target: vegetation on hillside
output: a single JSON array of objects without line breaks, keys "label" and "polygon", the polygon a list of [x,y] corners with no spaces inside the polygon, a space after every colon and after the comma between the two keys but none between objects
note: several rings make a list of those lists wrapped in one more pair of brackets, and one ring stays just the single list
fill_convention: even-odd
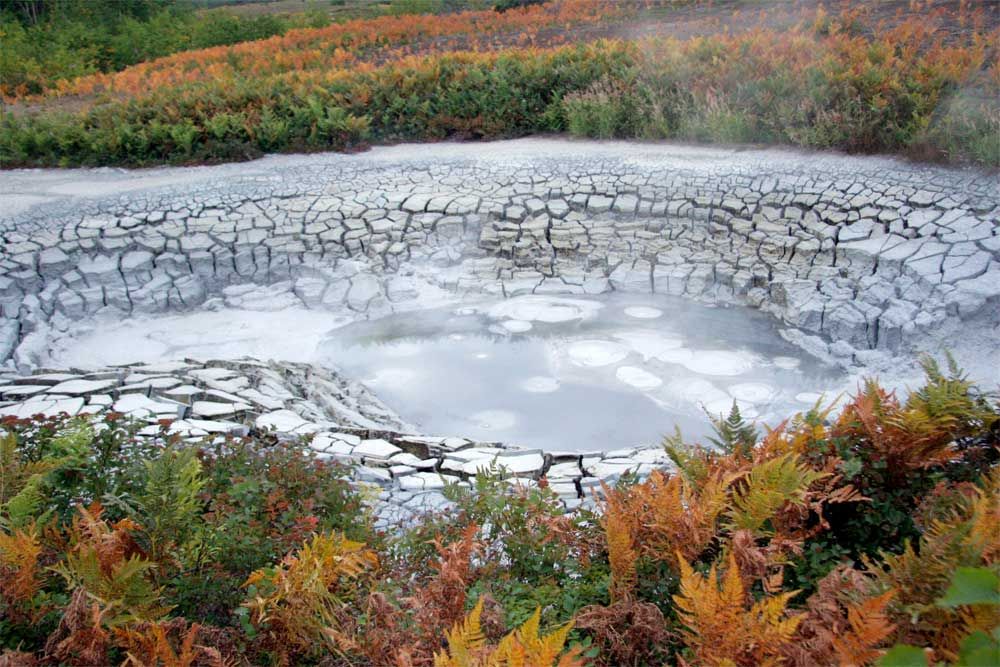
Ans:
[{"label": "vegetation on hillside", "polygon": [[866,152],[901,152],[920,157],[1000,166],[1000,66],[995,44],[999,35],[984,28],[963,5],[948,21],[965,26],[958,34],[943,29],[941,11],[861,32],[861,10],[837,16],[821,14],[813,21],[787,30],[758,29],[686,39],[659,37],[560,46],[566,24],[597,24],[622,10],[613,3],[590,0],[565,0],[502,12],[472,11],[439,16],[417,15],[388,16],[290,32],[262,41],[183,52],[113,73],[95,73],[62,83],[42,96],[17,96],[0,124],[0,161],[4,166],[104,164],[138,165],[243,159],[274,151],[345,150],[373,143],[451,138],[494,138],[563,131],[590,137],[633,137],[734,143],[759,142]]},{"label": "vegetation on hillside", "polygon": [[928,364],[927,384],[902,401],[870,381],[835,419],[817,406],[762,436],[733,413],[710,448],[666,441],[678,472],[625,479],[603,490],[596,510],[566,515],[544,481],[532,488],[510,484],[501,468],[478,475],[472,488],[448,488],[456,508],[389,535],[373,530],[368,494],[344,481],[343,469],[314,457],[304,443],[282,444],[263,433],[224,442],[182,443],[168,435],[141,441],[122,417],[5,420],[0,461],[0,665],[258,665],[263,664],[501,666],[650,665],[986,664],[1000,648],[1000,559],[998,441],[1000,406],[951,371]]},{"label": "vegetation on hillside", "polygon": [[0,0],[0,93],[6,99],[40,94],[58,87],[59,83],[84,76],[111,72],[181,51],[206,48],[262,39],[282,34],[293,28],[320,27],[329,23],[329,17],[317,4],[306,12],[288,16],[266,15],[241,17],[222,11],[196,12],[193,4],[154,0]]}]

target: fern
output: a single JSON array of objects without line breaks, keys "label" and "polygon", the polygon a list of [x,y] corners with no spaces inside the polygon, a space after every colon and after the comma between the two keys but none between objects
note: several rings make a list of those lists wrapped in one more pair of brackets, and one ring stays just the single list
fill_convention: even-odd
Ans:
[{"label": "fern", "polygon": [[6,433],[0,439],[0,527],[6,526],[11,529],[23,527],[40,515],[44,502],[44,485],[45,475],[57,465],[57,461],[51,460],[31,462],[22,460],[17,450],[17,439],[14,433]]},{"label": "fern", "polygon": [[20,528],[34,522],[44,523],[47,516],[45,509],[47,498],[46,490],[50,474],[60,469],[74,467],[84,460],[93,435],[93,429],[86,421],[77,419],[66,423],[56,435],[46,442],[45,447],[31,447],[20,451],[16,434],[9,432],[0,437],[0,527]]},{"label": "fern", "polygon": [[540,635],[540,624],[541,610],[537,607],[532,616],[519,628],[502,639],[491,659],[491,663],[505,667],[568,667],[581,664],[577,657],[577,652],[574,648],[561,657],[565,643],[573,626],[572,620],[546,636]]},{"label": "fern", "polygon": [[685,443],[679,427],[675,427],[674,435],[664,437],[662,444],[668,456],[683,476],[692,484],[699,485],[708,477],[711,459],[711,455],[702,447]]},{"label": "fern", "polygon": [[626,489],[604,489],[607,500],[606,517],[613,515],[627,526],[633,542],[640,549],[641,555],[663,562],[673,562],[672,554],[679,550],[687,557],[694,558],[707,548],[716,537],[718,517],[725,511],[728,501],[727,490],[732,478],[715,470],[697,489],[684,477],[679,475],[669,476],[655,470],[646,481]]},{"label": "fern", "polygon": [[63,424],[59,432],[50,442],[46,457],[59,461],[60,465],[66,465],[72,462],[80,462],[86,457],[95,434],[94,429],[90,422],[83,418],[75,418]]},{"label": "fern", "polygon": [[146,480],[144,490],[135,498],[150,547],[150,554],[153,560],[161,561],[174,546],[190,551],[199,539],[197,518],[201,512],[202,502],[199,496],[205,484],[200,463],[193,448],[167,449],[152,461],[145,462]]},{"label": "fern", "polygon": [[610,596],[613,603],[630,599],[637,581],[636,564],[638,556],[633,544],[633,540],[628,524],[618,512],[611,511],[604,517],[604,525],[607,542],[611,574]]},{"label": "fern", "polygon": [[4,504],[0,513],[0,521],[10,529],[22,528],[33,522],[44,523],[45,518],[43,509],[46,497],[44,491],[45,483],[44,474],[34,474],[29,477],[17,493]]},{"label": "fern", "polygon": [[896,590],[896,596],[890,608],[897,626],[896,640],[906,643],[932,647],[939,659],[956,660],[961,639],[976,630],[990,631],[1000,623],[1000,607],[962,606],[950,609],[935,603],[946,591],[958,567],[997,567],[997,556],[1000,552],[1000,532],[997,528],[997,509],[1000,505],[1000,469],[994,469],[972,497],[963,497],[958,507],[950,517],[930,521],[916,547],[908,542],[901,554],[882,554],[882,564],[865,558],[864,563],[874,574],[878,590]]},{"label": "fern", "polygon": [[111,633],[106,629],[108,610],[102,609],[100,604],[91,600],[84,588],[78,588],[73,592],[70,602],[64,609],[56,630],[48,636],[44,649],[45,656],[59,664],[84,665],[108,665],[113,663],[108,659],[111,648]]},{"label": "fern", "polygon": [[662,659],[675,642],[674,624],[667,621],[659,607],[652,602],[631,601],[615,603],[608,606],[592,605],[582,608],[577,614],[574,627],[582,630],[599,650],[600,664],[609,665],[647,665],[662,664]]},{"label": "fern", "polygon": [[14,609],[28,606],[34,597],[41,589],[39,558],[43,551],[36,533],[20,530],[8,534],[0,531],[0,616],[14,616]]},{"label": "fern", "polygon": [[750,457],[759,435],[754,425],[745,421],[740,412],[737,404],[734,399],[729,415],[725,418],[718,416],[710,415],[715,437],[710,437],[709,441],[727,455],[734,455],[746,459]]},{"label": "fern", "polygon": [[109,525],[99,517],[102,511],[99,506],[92,511],[80,508],[80,515],[74,521],[71,537],[75,544],[61,564],[54,568],[66,581],[70,587],[84,590],[90,599],[96,602],[107,616],[109,625],[114,625],[131,620],[157,620],[170,610],[159,604],[160,591],[153,584],[150,576],[157,566],[145,558],[135,543],[133,535],[140,527],[128,519]]},{"label": "fern", "polygon": [[749,472],[741,490],[733,497],[728,526],[731,530],[747,530],[759,535],[765,535],[771,533],[764,526],[786,504],[805,504],[808,489],[813,483],[826,477],[825,473],[818,472],[801,463],[796,455],[789,453],[756,465]]},{"label": "fern", "polygon": [[[158,667],[226,667],[227,663],[217,649],[195,643],[202,628],[198,623],[187,626],[185,619],[175,619],[165,622],[135,624],[126,628],[115,628],[114,633],[115,643],[125,650],[127,658],[121,667],[144,667],[154,665]],[[171,642],[171,632],[180,635],[177,640]]]},{"label": "fern", "polygon": [[977,394],[973,385],[959,367],[950,353],[946,353],[948,369],[947,375],[941,371],[936,361],[931,356],[924,356],[921,362],[926,378],[924,386],[911,393],[907,398],[906,409],[922,415],[946,428],[951,427],[955,438],[972,431],[986,431],[1000,418],[995,409],[989,404],[987,395]]},{"label": "fern", "polygon": [[884,391],[873,381],[869,381],[842,413],[833,432],[833,436],[846,436],[857,441],[856,447],[874,460],[883,462],[889,476],[895,480],[906,475],[912,470],[931,468],[949,463],[957,456],[956,440],[988,432],[1000,419],[1000,414],[989,401],[989,396],[976,393],[972,385],[949,358],[949,374],[942,373],[936,362],[928,357],[923,362],[927,381],[923,387],[910,393],[905,404],[901,404],[895,395]]},{"label": "fern", "polygon": [[792,667],[812,667],[816,665],[870,665],[881,652],[878,648],[887,643],[895,628],[889,616],[888,609],[895,591],[886,591],[880,595],[871,594],[871,576],[844,563],[835,568],[817,583],[817,590],[806,602],[806,609],[796,633],[795,641],[785,649],[786,664]]},{"label": "fern", "polygon": [[424,582],[412,596],[406,600],[413,612],[413,621],[419,629],[417,652],[430,655],[439,644],[440,634],[463,618],[467,597],[466,591],[474,579],[473,556],[480,552],[481,545],[477,540],[478,528],[476,524],[469,524],[463,531],[461,538],[445,545],[437,538],[433,542],[439,558],[433,565],[434,576]]},{"label": "fern", "polygon": [[168,610],[157,606],[158,591],[148,578],[155,565],[137,555],[133,555],[116,564],[108,571],[103,570],[96,548],[83,548],[75,553],[69,554],[58,570],[72,587],[83,587],[92,598],[106,608],[123,610],[128,616],[143,620],[160,617]]},{"label": "fern", "polygon": [[446,633],[446,638],[448,645],[448,651],[435,654],[434,659],[435,667],[467,667],[475,664],[480,657],[486,642],[481,627],[481,618],[484,600],[480,598],[476,605],[464,619],[455,624],[453,628]]},{"label": "fern", "polygon": [[21,465],[17,452],[17,439],[13,433],[7,432],[0,439],[0,507],[12,497],[18,493],[23,486],[26,475]]},{"label": "fern", "polygon": [[[413,594],[400,600],[402,608],[395,606],[381,593],[369,594],[364,621],[345,631],[340,628],[325,628],[324,633],[334,646],[342,650],[361,652],[372,664],[425,665],[432,664],[441,645],[441,636],[463,623],[468,590],[475,580],[477,572],[473,565],[474,555],[480,552],[477,524],[471,523],[464,528],[460,538],[444,545],[440,536],[431,541],[438,554],[438,560],[432,564],[433,576],[417,578],[413,583]],[[499,625],[498,612],[488,595],[482,595],[479,602],[493,618],[488,619],[492,628]]]},{"label": "fern", "polygon": [[698,574],[678,552],[677,556],[681,574],[680,593],[673,598],[677,609],[678,618],[684,627],[682,638],[697,660],[698,664],[713,665],[728,664],[743,666],[780,665],[782,654],[791,642],[802,616],[788,616],[786,609],[788,602],[798,591],[765,597],[748,605],[747,592],[743,585],[735,558],[731,553],[720,586],[717,580],[717,568],[714,563],[705,577]]},{"label": "fern", "polygon": [[362,543],[351,541],[339,534],[319,534],[302,546],[296,553],[285,558],[281,566],[258,570],[251,574],[245,584],[252,596],[242,604],[249,610],[252,622],[267,636],[269,644],[281,655],[288,656],[296,651],[309,652],[316,646],[317,640],[331,640],[332,635],[323,629],[339,625],[337,613],[342,602],[353,595],[352,587],[362,574],[378,566],[377,556]]},{"label": "fern", "polygon": [[896,591],[890,590],[880,595],[868,598],[850,605],[847,611],[848,627],[832,638],[832,643],[839,665],[863,665],[871,663],[883,653],[878,648],[892,633],[895,627],[889,620],[886,610]]},{"label": "fern", "polygon": [[537,609],[523,625],[506,636],[491,650],[486,645],[480,622],[484,601],[480,599],[470,613],[447,633],[448,650],[436,653],[434,659],[434,667],[582,667],[583,663],[576,648],[564,653],[565,644],[573,625],[571,621],[547,635],[540,635],[541,609]]}]

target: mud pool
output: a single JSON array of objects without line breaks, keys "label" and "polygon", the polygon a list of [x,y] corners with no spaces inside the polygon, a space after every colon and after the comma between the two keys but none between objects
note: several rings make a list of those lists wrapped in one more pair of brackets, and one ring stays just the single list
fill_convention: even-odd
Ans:
[{"label": "mud pool", "polygon": [[530,296],[449,308],[404,313],[345,326],[332,332],[319,346],[318,358],[368,385],[391,408],[423,433],[452,434],[554,450],[603,450],[642,443],[650,445],[679,426],[687,437],[709,433],[708,414],[727,413],[735,400],[746,417],[772,424],[797,410],[807,409],[824,394],[832,398],[845,387],[846,377],[782,340],[773,319],[751,309],[708,307],[675,297],[613,296],[591,298]]},{"label": "mud pool", "polygon": [[[854,388],[867,375],[904,394],[921,381],[918,358],[950,352],[975,381],[993,389],[1000,355],[1000,197],[992,173],[907,164],[882,158],[632,143],[526,139],[508,142],[384,147],[356,155],[274,156],[250,163],[192,169],[33,171],[5,173],[1,205],[0,358],[11,389],[0,400],[8,411],[100,410],[122,398],[105,388],[110,375],[172,414],[197,420],[194,430],[219,432],[256,425],[295,434],[317,431],[396,443],[425,455],[421,437],[433,438],[435,455],[488,441],[554,450],[616,450],[654,443],[679,425],[690,439],[705,434],[709,414],[725,413],[735,399],[748,417],[768,423]],[[336,451],[388,469],[378,483],[395,484],[409,472],[381,445],[340,441]],[[179,394],[164,369],[199,365],[214,370]],[[49,389],[34,376],[58,371],[88,383]],[[605,478],[640,460],[616,451],[596,477]],[[533,473],[575,457],[528,455]],[[26,391],[41,397],[26,406]]]}]

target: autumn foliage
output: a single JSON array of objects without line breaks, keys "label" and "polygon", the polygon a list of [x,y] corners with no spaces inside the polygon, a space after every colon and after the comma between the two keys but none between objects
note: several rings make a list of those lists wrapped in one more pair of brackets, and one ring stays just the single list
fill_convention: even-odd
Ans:
[{"label": "autumn foliage", "polygon": [[[615,3],[605,0],[562,0],[554,3],[534,5],[520,10],[501,13],[490,10],[435,14],[409,14],[352,20],[319,28],[299,28],[267,39],[231,45],[186,51],[132,66],[120,72],[94,74],[59,83],[42,97],[49,98],[107,92],[127,96],[137,96],[148,90],[220,78],[266,78],[277,75],[336,69],[356,69],[362,65],[394,61],[410,55],[463,50],[479,51],[502,46],[535,47],[540,30],[611,18],[620,12]],[[10,100],[20,99],[16,92],[3,89]]]},{"label": "autumn foliage", "polygon": [[[469,485],[445,489],[452,507],[386,533],[375,531],[361,491],[350,487],[338,469],[312,457],[303,443],[279,444],[264,435],[189,445],[166,435],[140,441],[118,415],[105,416],[100,432],[81,419],[6,420],[0,469],[0,665],[350,665],[380,667],[572,667],[610,665],[760,666],[873,665],[903,653],[953,665],[977,664],[997,648],[1000,573],[998,405],[966,381],[958,369],[927,364],[927,384],[902,400],[870,381],[836,415],[817,407],[761,435],[735,411],[717,424],[713,446],[689,445],[677,436],[664,442],[675,467],[607,484],[579,511],[569,515],[545,485],[512,484],[505,470],[481,471]],[[93,465],[99,451],[117,458],[119,466]]]},{"label": "autumn foliage", "polygon": [[[951,10],[914,6],[910,16],[888,21],[867,17],[863,8],[812,17],[786,29],[769,28],[766,14],[737,21],[742,29],[681,39],[669,36],[603,40],[637,5],[597,0],[560,0],[501,13],[489,11],[379,17],[290,32],[264,40],[178,53],[112,73],[90,75],[66,81],[38,97],[5,91],[11,107],[0,124],[0,159],[5,165],[142,164],[244,159],[267,152],[358,149],[370,143],[421,140],[499,138],[539,132],[565,132],[586,136],[784,144],[868,152],[905,152],[918,157],[1000,165],[998,87],[997,32],[966,2]],[[588,38],[566,43],[565,30],[578,28]]]}]

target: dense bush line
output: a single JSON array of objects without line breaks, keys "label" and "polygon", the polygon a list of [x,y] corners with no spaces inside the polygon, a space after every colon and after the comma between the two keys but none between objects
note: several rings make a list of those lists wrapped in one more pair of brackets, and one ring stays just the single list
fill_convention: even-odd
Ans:
[{"label": "dense bush line", "polygon": [[[307,33],[282,38],[288,49],[251,55],[250,45],[207,55],[214,64],[202,66],[140,65],[161,84],[141,93],[123,79],[116,84],[123,92],[80,112],[43,111],[36,114],[7,114],[0,126],[0,161],[6,166],[178,163],[249,158],[266,152],[341,149],[391,141],[512,137],[530,133],[567,131],[580,136],[662,138],[731,143],[758,142],[869,152],[902,152],[921,157],[1000,166],[1000,69],[987,32],[971,28],[958,39],[945,40],[932,19],[911,20],[868,37],[854,32],[849,15],[836,20],[822,16],[812,25],[781,32],[764,30],[683,40],[653,38],[632,42],[608,41],[546,49],[520,48],[491,53],[458,52],[397,58],[380,65],[360,61],[348,45],[327,51]],[[336,33],[336,44],[377,45],[378,34]],[[438,28],[460,33],[480,20],[458,15]],[[423,20],[412,16],[396,26],[402,36]],[[528,8],[557,17],[559,10]]]},{"label": "dense bush line", "polygon": [[315,458],[303,444],[281,444],[264,434],[192,446],[166,435],[143,441],[121,417],[5,420],[0,457],[0,665],[198,665],[289,664],[417,666],[756,665],[987,664],[1000,648],[1000,562],[998,436],[1000,405],[968,384],[954,368],[946,373],[927,363],[927,383],[902,402],[870,381],[835,419],[818,406],[761,435],[736,412],[716,424],[717,436],[707,449],[671,437],[665,443],[678,471],[605,487],[596,510],[566,516],[543,480],[535,487],[512,485],[501,468],[479,473],[473,487],[446,490],[457,507],[393,534],[374,532],[367,494],[343,480],[343,470]]},{"label": "dense bush line", "polygon": [[200,81],[280,78],[296,73],[325,75],[336,69],[351,69],[362,63],[395,61],[416,51],[423,53],[444,52],[474,48],[490,48],[493,40],[501,37],[514,38],[518,46],[531,45],[538,29],[605,20],[619,12],[607,0],[563,0],[555,4],[502,13],[491,11],[462,11],[441,16],[432,14],[392,14],[375,18],[351,20],[315,29],[298,29],[267,39],[233,45],[187,51],[147,61],[121,72],[85,76],[64,82],[40,96],[18,95],[9,101],[42,103],[66,97],[86,104],[92,94],[106,93],[117,99],[146,96],[152,89],[171,88]]},{"label": "dense bush line", "polygon": [[857,33],[857,10],[834,18],[821,14],[809,29],[781,33],[755,32],[734,37],[714,36],[679,42],[669,40],[644,42],[639,65],[627,75],[601,80],[564,98],[563,107],[569,131],[583,136],[666,138],[733,143],[773,143],[861,152],[903,152],[915,156],[1000,166],[1000,57],[994,47],[1000,33],[990,34],[971,28],[956,42],[936,26],[933,16],[910,19],[890,29],[877,29],[872,37]]},{"label": "dense bush line", "polygon": [[[232,44],[280,35],[295,27],[319,27],[329,22],[329,15],[317,7],[310,12],[292,16],[263,15],[242,17],[223,11],[195,12],[191,5],[160,0],[107,0],[23,2],[4,0],[0,5],[0,95],[8,98],[39,94],[55,88],[59,82],[99,72],[111,72],[180,51]],[[27,12],[26,6],[38,5],[37,14]]]}]

